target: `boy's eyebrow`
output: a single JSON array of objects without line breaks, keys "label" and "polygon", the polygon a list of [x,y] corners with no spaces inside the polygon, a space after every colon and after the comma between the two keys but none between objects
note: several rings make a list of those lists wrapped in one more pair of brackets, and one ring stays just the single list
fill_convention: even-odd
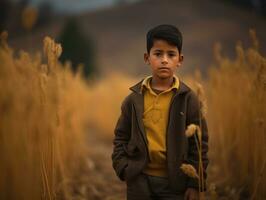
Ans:
[{"label": "boy's eyebrow", "polygon": [[[177,53],[177,51],[173,50],[170,50],[166,52],[170,53]],[[163,50],[159,49],[155,49],[154,52],[163,52]]]},{"label": "boy's eyebrow", "polygon": [[166,52],[170,53],[177,53],[177,51],[173,50],[170,50]]},{"label": "boy's eyebrow", "polygon": [[154,51],[161,52],[164,50],[158,49],[154,49]]}]

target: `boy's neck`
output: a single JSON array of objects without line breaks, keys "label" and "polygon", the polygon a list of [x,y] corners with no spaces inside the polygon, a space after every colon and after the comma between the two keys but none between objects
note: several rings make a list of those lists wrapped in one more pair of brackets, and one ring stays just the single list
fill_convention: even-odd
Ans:
[{"label": "boy's neck", "polygon": [[163,91],[169,89],[173,84],[174,78],[173,76],[169,78],[161,79],[157,77],[153,76],[151,82],[151,87],[157,90],[159,90]]}]

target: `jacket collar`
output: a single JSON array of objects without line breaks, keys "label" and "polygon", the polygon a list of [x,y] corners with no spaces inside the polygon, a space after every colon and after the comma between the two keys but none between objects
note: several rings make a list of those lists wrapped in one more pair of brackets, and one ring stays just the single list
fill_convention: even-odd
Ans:
[{"label": "jacket collar", "polygon": [[[143,79],[129,89],[133,91],[134,95],[133,102],[134,109],[135,107],[137,121],[139,125],[139,127],[142,133],[145,143],[148,144],[147,136],[146,135],[144,125],[142,119],[142,115],[144,111],[144,96],[142,92],[142,83],[144,79]],[[188,92],[191,90],[188,86],[181,81],[179,83],[179,88],[177,91],[176,89],[172,91],[175,91],[174,97],[180,94]]]},{"label": "jacket collar", "polygon": [[[144,79],[142,79],[142,80],[138,82],[138,83],[131,87],[129,89],[134,92],[140,94],[142,94],[142,90],[143,84]],[[178,94],[186,93],[186,92],[190,91],[190,89],[186,84],[179,80],[179,89],[177,91]]]}]

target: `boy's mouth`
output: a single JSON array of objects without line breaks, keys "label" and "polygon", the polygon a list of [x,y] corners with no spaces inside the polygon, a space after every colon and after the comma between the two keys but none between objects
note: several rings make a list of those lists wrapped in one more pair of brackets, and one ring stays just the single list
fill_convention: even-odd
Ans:
[{"label": "boy's mouth", "polygon": [[159,70],[169,70],[169,68],[167,67],[159,67]]}]

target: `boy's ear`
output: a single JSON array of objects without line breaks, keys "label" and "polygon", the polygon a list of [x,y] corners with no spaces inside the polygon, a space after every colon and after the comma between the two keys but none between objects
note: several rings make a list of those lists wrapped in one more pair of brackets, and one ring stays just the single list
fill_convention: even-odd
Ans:
[{"label": "boy's ear", "polygon": [[180,67],[184,59],[184,58],[183,54],[180,54],[179,58],[178,67]]},{"label": "boy's ear", "polygon": [[149,59],[149,55],[146,51],[146,53],[144,53],[144,62],[149,65],[150,63]]}]

